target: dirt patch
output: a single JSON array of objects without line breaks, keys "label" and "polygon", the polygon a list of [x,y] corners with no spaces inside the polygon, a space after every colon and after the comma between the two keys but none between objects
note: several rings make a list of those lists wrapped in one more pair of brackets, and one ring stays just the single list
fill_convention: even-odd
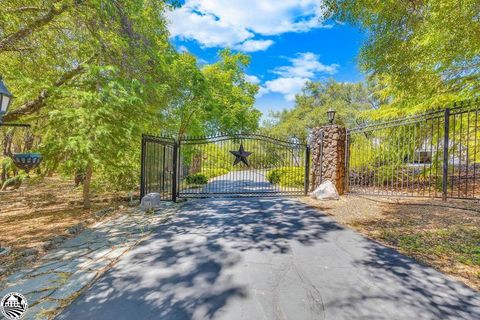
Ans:
[{"label": "dirt patch", "polygon": [[[69,236],[65,230],[82,222],[87,226],[101,219],[105,219],[118,214],[118,208],[128,205],[124,194],[103,194],[92,199],[92,209],[83,211],[81,187],[75,188],[73,181],[67,181],[57,177],[48,177],[35,182],[25,183],[17,190],[0,191],[0,246],[12,248],[10,254],[0,256],[0,268],[4,269],[3,276],[0,271],[0,280],[8,274],[35,261],[32,258],[25,260],[25,252],[29,252],[29,249],[35,249],[38,253],[35,258],[39,257],[46,252],[42,245],[56,236],[62,235]],[[112,208],[117,210],[99,218],[95,213],[104,208]]]},{"label": "dirt patch", "polygon": [[338,201],[326,201],[322,202],[309,198],[304,198],[305,202],[331,216],[340,223],[349,226],[355,230],[383,244],[396,249],[401,252],[456,278],[473,288],[480,291],[480,202],[474,201],[450,200],[444,203],[440,200],[423,199],[365,197],[349,195],[343,197]]}]

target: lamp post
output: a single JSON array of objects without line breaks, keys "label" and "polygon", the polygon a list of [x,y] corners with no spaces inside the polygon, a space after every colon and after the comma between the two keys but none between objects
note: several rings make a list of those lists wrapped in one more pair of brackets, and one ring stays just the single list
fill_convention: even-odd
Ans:
[{"label": "lamp post", "polygon": [[2,76],[0,74],[0,123],[4,122],[2,120],[3,116],[7,111],[10,105],[13,96],[12,95],[7,88],[3,82]]},{"label": "lamp post", "polygon": [[[9,91],[5,85],[0,74],[0,126],[17,127],[25,127],[29,128],[31,126],[29,124],[7,123],[3,123],[3,115],[7,112],[12,100],[13,96]],[[13,161],[17,167],[24,170],[28,173],[32,169],[38,166],[42,160],[41,154],[37,153],[14,153],[11,157]]]},{"label": "lamp post", "polygon": [[328,120],[330,124],[334,124],[333,123],[335,119],[335,117],[336,111],[331,108],[327,111],[327,114]]},{"label": "lamp post", "polygon": [[0,76],[0,126],[21,127],[30,127],[30,125],[29,124],[7,123],[3,123],[3,117],[6,112],[7,112],[13,98],[13,96],[7,88],[3,81],[3,79],[1,75]]}]

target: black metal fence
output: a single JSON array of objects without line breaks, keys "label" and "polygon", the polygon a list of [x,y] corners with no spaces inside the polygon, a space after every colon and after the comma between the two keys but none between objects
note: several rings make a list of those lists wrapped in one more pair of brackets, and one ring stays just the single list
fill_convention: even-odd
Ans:
[{"label": "black metal fence", "polygon": [[369,126],[348,130],[347,139],[347,178],[346,184],[348,192],[361,194],[444,198],[480,199],[480,134],[478,114],[480,110],[479,100],[459,104],[445,110],[435,111],[411,117],[373,124]]},{"label": "black metal fence", "polygon": [[308,192],[309,178],[309,146],[295,141],[284,141],[274,138],[257,134],[231,134],[206,137],[184,137],[180,142],[170,138],[147,136],[143,136],[142,144],[141,197],[148,193],[157,192],[162,195],[162,199],[174,201],[178,198],[194,198],[218,196],[227,197],[238,197],[296,195],[304,195]]}]

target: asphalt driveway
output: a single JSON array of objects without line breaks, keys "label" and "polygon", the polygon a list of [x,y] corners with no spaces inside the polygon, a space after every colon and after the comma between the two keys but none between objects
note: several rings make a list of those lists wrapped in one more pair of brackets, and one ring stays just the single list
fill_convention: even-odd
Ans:
[{"label": "asphalt driveway", "polygon": [[109,271],[67,308],[57,319],[166,319],[392,319],[480,319],[480,294],[455,281],[392,250],[369,240],[358,234],[337,224],[326,216],[297,201],[283,198],[259,199],[201,199],[186,203],[181,213],[168,223],[158,228],[151,238],[127,254]]}]

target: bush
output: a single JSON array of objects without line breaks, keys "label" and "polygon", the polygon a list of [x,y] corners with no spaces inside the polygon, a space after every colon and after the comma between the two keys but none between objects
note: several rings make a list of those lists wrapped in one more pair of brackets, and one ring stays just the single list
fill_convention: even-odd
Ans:
[{"label": "bush", "polygon": [[270,170],[267,174],[267,179],[270,183],[275,184],[286,187],[296,187],[303,188],[304,184],[305,168],[303,167],[282,167]]},{"label": "bush", "polygon": [[206,175],[202,173],[195,173],[197,174],[192,174],[185,177],[185,179],[188,184],[195,185],[199,185],[206,184],[208,183],[208,179]]},{"label": "bush", "polygon": [[268,181],[273,184],[278,184],[280,181],[281,177],[281,173],[280,169],[275,169],[268,171],[267,176]]}]

